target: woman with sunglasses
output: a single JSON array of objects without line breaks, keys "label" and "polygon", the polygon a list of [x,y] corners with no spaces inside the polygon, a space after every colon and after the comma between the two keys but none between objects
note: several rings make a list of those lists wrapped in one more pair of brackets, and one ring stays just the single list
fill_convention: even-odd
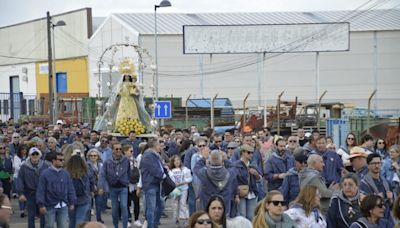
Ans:
[{"label": "woman with sunglasses", "polygon": [[382,176],[385,178],[393,191],[397,196],[400,192],[399,178],[398,174],[400,171],[400,146],[395,144],[389,148],[389,157],[383,160],[381,171]]},{"label": "woman with sunglasses", "polygon": [[209,216],[206,212],[202,211],[197,211],[190,217],[189,222],[188,228],[213,228],[215,227]]},{"label": "woman with sunglasses", "polygon": [[386,159],[390,157],[390,155],[387,150],[387,145],[384,139],[378,138],[380,139],[377,139],[374,146],[375,152],[381,155],[382,159]]},{"label": "woman with sunglasses", "polygon": [[88,151],[87,156],[87,163],[89,172],[91,175],[91,180],[94,184],[94,200],[96,212],[96,220],[99,222],[104,223],[101,216],[102,211],[105,210],[106,203],[106,199],[104,195],[99,195],[97,191],[98,190],[98,186],[97,186],[99,178],[100,172],[103,168],[103,162],[102,162],[100,157],[100,153],[97,149],[93,148]]},{"label": "woman with sunglasses", "polygon": [[296,227],[322,228],[327,227],[327,224],[319,209],[320,203],[321,195],[317,187],[309,185],[305,185],[301,190],[298,196],[294,202],[291,206],[290,209],[285,212],[294,222]]},{"label": "woman with sunglasses", "polygon": [[346,167],[347,170],[352,171],[351,162],[350,163],[349,157],[351,149],[357,145],[356,142],[356,138],[354,134],[352,133],[348,133],[346,139],[346,144],[341,146],[340,147],[337,151],[337,152],[341,158],[342,158],[344,167]]},{"label": "woman with sunglasses", "polygon": [[[16,183],[18,176],[19,171],[23,163],[26,160],[28,152],[28,147],[25,145],[21,145],[23,144],[19,145],[17,149],[16,156],[14,156],[13,163],[14,172],[13,176],[14,180],[13,185],[13,191],[14,193],[13,196],[16,192]],[[19,201],[19,207],[21,212],[20,216],[21,218],[25,217],[25,206],[26,206],[25,202],[21,201]]]},{"label": "woman with sunglasses", "polygon": [[366,196],[362,199],[360,207],[361,211],[364,216],[360,218],[355,222],[350,225],[350,228],[391,228],[395,226],[388,220],[384,219],[384,214],[385,208],[384,199],[378,195],[371,194]]},{"label": "woman with sunglasses", "polygon": [[259,202],[254,212],[255,214],[254,218],[252,223],[254,228],[260,228],[269,227],[273,228],[277,227],[290,228],[295,227],[294,223],[290,217],[286,214],[284,214],[285,209],[287,204],[284,200],[282,193],[276,190],[274,190],[269,192],[263,200]]},{"label": "woman with sunglasses", "polygon": [[256,167],[250,164],[251,162],[254,150],[251,146],[245,144],[240,147],[240,159],[232,164],[234,170],[239,189],[239,204],[238,206],[239,214],[244,217],[251,221],[253,217],[253,213],[257,203],[258,190],[257,187],[257,180],[260,180],[261,176],[258,172]]},{"label": "woman with sunglasses", "polygon": [[362,215],[360,209],[360,201],[359,184],[359,180],[357,175],[353,173],[347,173],[341,180],[341,191],[334,194],[331,200],[330,206],[328,210],[327,219],[328,228],[342,227],[345,228],[349,227],[352,223],[358,220]]}]

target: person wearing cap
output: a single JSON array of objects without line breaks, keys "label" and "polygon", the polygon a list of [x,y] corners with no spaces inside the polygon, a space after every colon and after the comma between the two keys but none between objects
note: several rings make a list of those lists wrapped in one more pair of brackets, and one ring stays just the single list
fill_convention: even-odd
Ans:
[{"label": "person wearing cap", "polygon": [[252,158],[254,152],[254,148],[246,144],[245,144],[240,147],[240,152],[241,156],[240,160],[237,161],[232,164],[233,168],[239,186],[244,186],[248,189],[247,194],[240,197],[239,210],[239,214],[244,217],[245,217],[251,221],[253,217],[253,213],[257,203],[258,189],[256,183],[261,177],[257,170],[250,162]]},{"label": "person wearing cap", "polygon": [[367,154],[363,148],[359,147],[353,147],[350,151],[350,156],[349,154],[348,158],[352,166],[354,172],[356,173],[361,181],[368,172],[367,158]]},{"label": "person wearing cap", "polygon": [[296,166],[288,170],[288,174],[284,177],[282,185],[279,190],[283,194],[285,201],[290,202],[291,202],[296,199],[300,191],[299,176],[299,172],[300,172],[305,168],[307,167],[307,156],[304,154],[303,149],[299,148],[294,152],[295,165]]},{"label": "person wearing cap", "polygon": [[381,174],[382,159],[380,155],[376,153],[368,154],[367,161],[369,173],[361,180],[360,191],[363,197],[370,194],[380,195],[384,200],[385,209],[384,212],[384,218],[385,218],[393,222],[391,214],[390,209],[394,201],[395,196],[390,188],[389,184],[386,180]]},{"label": "person wearing cap", "polygon": [[[22,165],[18,174],[18,177],[16,181],[16,189],[19,196],[19,200],[26,203],[28,214],[28,228],[32,228],[35,227],[35,217],[37,214],[38,208],[36,202],[36,191],[38,186],[39,180],[40,175],[49,167],[41,158],[42,154],[40,150],[36,147],[32,147],[29,151],[29,156],[25,162]],[[40,227],[44,227],[45,222],[43,214],[40,218]]]},{"label": "person wearing cap", "polygon": [[279,138],[275,143],[276,149],[272,154],[272,156],[266,161],[265,166],[264,178],[268,181],[268,191],[274,190],[278,190],[281,186],[284,178],[287,174],[287,171],[295,166],[295,161],[292,155],[288,154],[286,150],[286,142],[283,138]]}]

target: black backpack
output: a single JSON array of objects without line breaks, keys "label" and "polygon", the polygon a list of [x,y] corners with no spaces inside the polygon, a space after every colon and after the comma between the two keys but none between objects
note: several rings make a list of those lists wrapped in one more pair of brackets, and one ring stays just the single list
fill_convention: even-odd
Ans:
[{"label": "black backpack", "polygon": [[139,170],[136,166],[132,164],[134,162],[131,162],[130,177],[130,183],[135,184],[139,182],[140,175],[140,171]]}]

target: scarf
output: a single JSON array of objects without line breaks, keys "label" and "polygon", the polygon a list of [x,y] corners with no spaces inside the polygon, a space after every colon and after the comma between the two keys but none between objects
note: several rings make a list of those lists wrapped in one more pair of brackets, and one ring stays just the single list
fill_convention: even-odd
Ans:
[{"label": "scarf", "polygon": [[208,165],[206,170],[206,174],[209,179],[220,191],[224,188],[228,182],[230,175],[227,169],[223,166],[214,166]]}]

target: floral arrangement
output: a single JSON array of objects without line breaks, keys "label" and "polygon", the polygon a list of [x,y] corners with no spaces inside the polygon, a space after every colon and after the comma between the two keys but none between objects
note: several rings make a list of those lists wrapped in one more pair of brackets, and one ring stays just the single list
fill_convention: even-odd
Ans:
[{"label": "floral arrangement", "polygon": [[128,118],[124,118],[116,122],[116,131],[123,135],[128,136],[130,131],[135,131],[137,135],[138,134],[142,134],[145,133],[146,129],[145,125],[144,125],[137,119]]}]

